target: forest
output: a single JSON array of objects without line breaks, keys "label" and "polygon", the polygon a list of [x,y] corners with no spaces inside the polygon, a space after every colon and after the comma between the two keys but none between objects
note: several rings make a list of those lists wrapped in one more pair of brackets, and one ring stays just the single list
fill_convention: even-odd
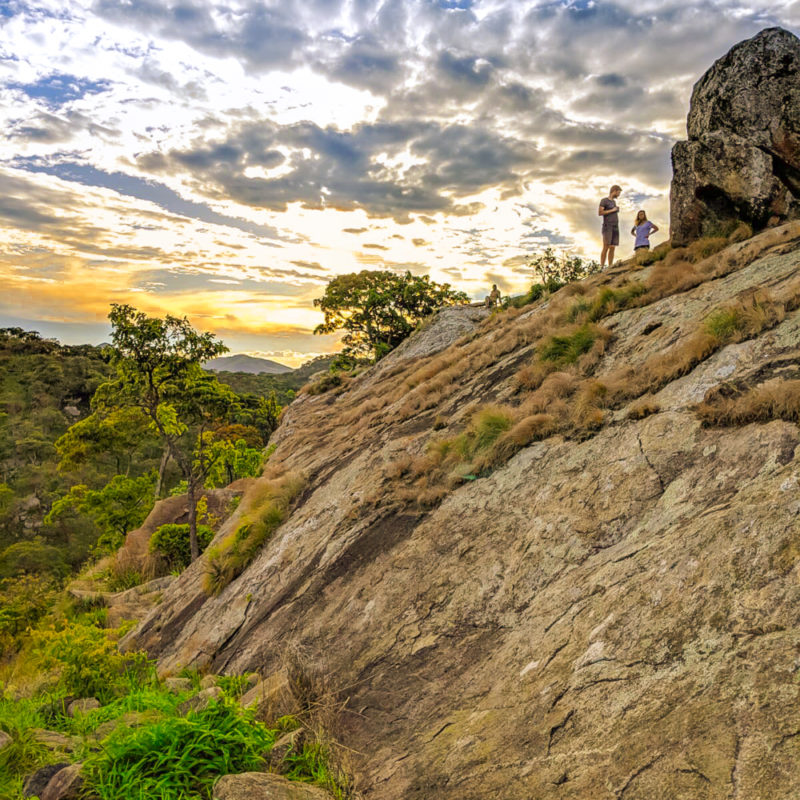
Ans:
[{"label": "forest", "polygon": [[[52,593],[88,561],[116,551],[127,532],[140,525],[158,498],[186,491],[186,477],[144,415],[134,406],[101,409],[93,400],[99,388],[114,378],[113,349],[107,346],[66,345],[20,328],[0,328],[0,608],[0,652],[47,609]],[[227,412],[216,418],[207,437],[216,456],[202,479],[206,488],[226,485],[237,478],[257,474],[263,462],[263,451],[281,412],[312,373],[326,369],[331,359],[323,356],[286,375],[200,372],[207,385],[223,387],[230,393]]]}]

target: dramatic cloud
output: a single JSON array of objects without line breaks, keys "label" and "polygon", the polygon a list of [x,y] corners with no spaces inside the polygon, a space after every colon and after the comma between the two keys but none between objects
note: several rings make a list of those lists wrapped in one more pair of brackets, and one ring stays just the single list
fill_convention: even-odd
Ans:
[{"label": "dramatic cloud", "polygon": [[336,345],[309,335],[319,317],[312,304],[330,276],[362,268],[409,270],[454,283],[480,299],[493,282],[506,291],[522,290],[530,278],[524,263],[531,252],[548,245],[593,255],[597,245],[597,202],[611,183],[622,183],[624,215],[644,206],[666,234],[670,146],[683,135],[692,83],[732,45],[771,25],[800,29],[800,6],[779,0],[642,0],[635,4],[606,0],[183,0],[45,0],[35,5],[18,0],[0,7],[0,238],[0,264],[10,289],[0,300],[4,318],[19,320],[22,306],[30,325],[63,326],[64,336],[103,338],[107,303],[125,299],[155,313],[187,313],[198,325],[221,332],[235,349],[288,353],[293,362]]}]

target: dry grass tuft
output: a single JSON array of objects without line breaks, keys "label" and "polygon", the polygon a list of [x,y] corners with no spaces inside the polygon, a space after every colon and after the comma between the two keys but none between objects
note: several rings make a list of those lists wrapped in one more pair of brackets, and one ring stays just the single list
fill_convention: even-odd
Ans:
[{"label": "dry grass tuft", "polygon": [[521,448],[531,443],[545,438],[557,432],[558,428],[557,419],[553,414],[537,413],[525,417],[514,425],[505,435],[515,447]]},{"label": "dry grass tuft", "polygon": [[668,258],[654,266],[648,282],[648,294],[642,298],[642,305],[668,296],[686,291],[698,285],[703,281],[703,277],[699,274],[692,264],[686,261],[670,262]]},{"label": "dry grass tuft", "polygon": [[728,243],[737,243],[752,238],[753,234],[753,229],[751,225],[745,222],[740,222],[728,236]]},{"label": "dry grass tuft", "polygon": [[605,383],[592,379],[583,382],[576,393],[570,409],[570,415],[569,422],[572,429],[576,434],[595,430],[602,426],[605,416],[603,409],[608,393],[608,389]]},{"label": "dry grass tuft", "polygon": [[687,261],[689,257],[688,248],[682,247],[675,248],[672,248],[669,253],[666,254],[662,264],[666,267],[669,266],[673,266],[676,264]]},{"label": "dry grass tuft", "polygon": [[581,356],[590,351],[598,339],[607,340],[611,337],[611,332],[607,329],[591,323],[586,323],[565,328],[563,333],[553,335],[543,341],[537,348],[537,354],[540,361],[549,362],[556,368],[574,364]]},{"label": "dry grass tuft", "polygon": [[657,413],[660,411],[660,406],[652,394],[648,393],[633,403],[629,409],[627,414],[627,418],[633,420],[638,420]]},{"label": "dry grass tuft", "polygon": [[778,419],[800,423],[800,380],[773,379],[757,387],[741,391],[726,385],[710,391],[703,402],[695,407],[695,412],[705,426],[732,426]]},{"label": "dry grass tuft", "polygon": [[541,386],[543,382],[554,367],[549,364],[537,362],[536,363],[524,366],[518,371],[514,377],[514,382],[517,389],[522,390],[532,391]]},{"label": "dry grass tuft", "polygon": [[706,259],[724,249],[729,244],[727,236],[707,236],[694,241],[687,249],[687,253],[689,260],[693,263],[697,263]]},{"label": "dry grass tuft", "polygon": [[384,474],[391,479],[397,479],[411,472],[413,463],[413,458],[407,454],[403,454],[388,464],[384,469]]}]

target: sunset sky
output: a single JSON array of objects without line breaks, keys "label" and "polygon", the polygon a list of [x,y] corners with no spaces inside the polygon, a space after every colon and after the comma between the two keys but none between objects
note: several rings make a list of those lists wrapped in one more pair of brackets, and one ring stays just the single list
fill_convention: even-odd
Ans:
[{"label": "sunset sky", "polygon": [[130,303],[149,313],[187,315],[197,327],[217,333],[233,351],[257,354],[293,365],[336,347],[336,338],[310,335],[321,318],[311,303],[332,276],[365,268],[412,270],[482,298],[494,282],[505,292],[520,291],[532,282],[524,257],[548,245],[598,257],[598,202],[613,181],[624,186],[621,256],[633,249],[624,226],[640,207],[661,227],[653,242],[666,238],[670,146],[683,135],[692,83],[735,43],[775,24],[800,33],[800,3],[737,0],[608,2],[601,0],[234,0],[223,2],[152,0],[42,1],[0,0],[0,106],[4,135],[0,141],[0,326],[19,325],[71,343],[107,341],[109,303]]}]

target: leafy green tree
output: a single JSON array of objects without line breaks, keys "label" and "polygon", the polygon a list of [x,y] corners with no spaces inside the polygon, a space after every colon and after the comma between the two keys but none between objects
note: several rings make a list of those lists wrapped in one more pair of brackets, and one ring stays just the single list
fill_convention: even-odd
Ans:
[{"label": "leafy green tree", "polygon": [[106,413],[118,408],[131,407],[140,409],[147,417],[151,427],[159,436],[187,484],[191,553],[193,561],[199,554],[197,535],[197,500],[209,472],[218,456],[210,446],[213,441],[205,434],[230,420],[241,408],[237,394],[201,368],[201,364],[229,349],[209,333],[198,333],[187,320],[167,315],[164,319],[150,317],[128,305],[113,304],[109,316],[112,326],[112,362],[117,377],[99,387],[93,401],[94,409]]},{"label": "leafy green tree", "polygon": [[49,574],[62,577],[67,573],[67,566],[59,549],[42,541],[39,536],[31,540],[21,541],[11,545],[0,553],[0,577],[6,578],[26,573]]},{"label": "leafy green tree", "polygon": [[78,471],[90,462],[94,464],[104,464],[115,473],[129,475],[132,470],[136,472],[136,465],[141,462],[145,450],[152,450],[158,439],[151,430],[148,417],[137,407],[116,408],[104,416],[98,410],[69,427],[66,433],[56,440],[55,447],[60,458],[59,469],[65,472]]},{"label": "leafy green tree", "polygon": [[322,298],[314,299],[314,305],[324,313],[324,322],[315,328],[314,333],[327,334],[344,330],[342,355],[345,362],[378,361],[407,338],[421,320],[443,306],[468,302],[467,294],[451,289],[449,284],[437,284],[425,276],[413,276],[409,271],[402,275],[391,271],[364,271],[338,276],[329,282]]},{"label": "leafy green tree", "polygon": [[240,478],[249,477],[255,477],[260,474],[264,457],[261,449],[249,447],[243,439],[239,439],[234,442],[223,439],[217,439],[210,444],[209,451],[214,455],[213,464],[207,475],[206,485],[210,488],[227,485]]},{"label": "leafy green tree", "polygon": [[572,256],[557,253],[549,246],[543,252],[530,257],[528,264],[543,286],[558,286],[582,279],[599,271],[601,267],[597,261],[587,261],[578,256]]},{"label": "leafy green tree", "polygon": [[120,546],[127,532],[136,528],[143,522],[153,505],[153,485],[155,481],[155,473],[150,473],[133,479],[122,475],[115,475],[110,482],[100,490],[92,490],[83,485],[73,486],[67,494],[55,502],[45,519],[46,523],[51,524],[68,512],[74,510],[89,516],[103,533],[99,541],[100,545],[112,549]]},{"label": "leafy green tree", "polygon": [[[183,571],[191,562],[189,535],[189,525],[168,523],[159,527],[150,538],[149,551],[160,556],[164,560],[166,568],[170,571]],[[198,529],[198,542],[201,552],[206,549],[214,537],[214,530],[209,525],[199,524]]]}]

